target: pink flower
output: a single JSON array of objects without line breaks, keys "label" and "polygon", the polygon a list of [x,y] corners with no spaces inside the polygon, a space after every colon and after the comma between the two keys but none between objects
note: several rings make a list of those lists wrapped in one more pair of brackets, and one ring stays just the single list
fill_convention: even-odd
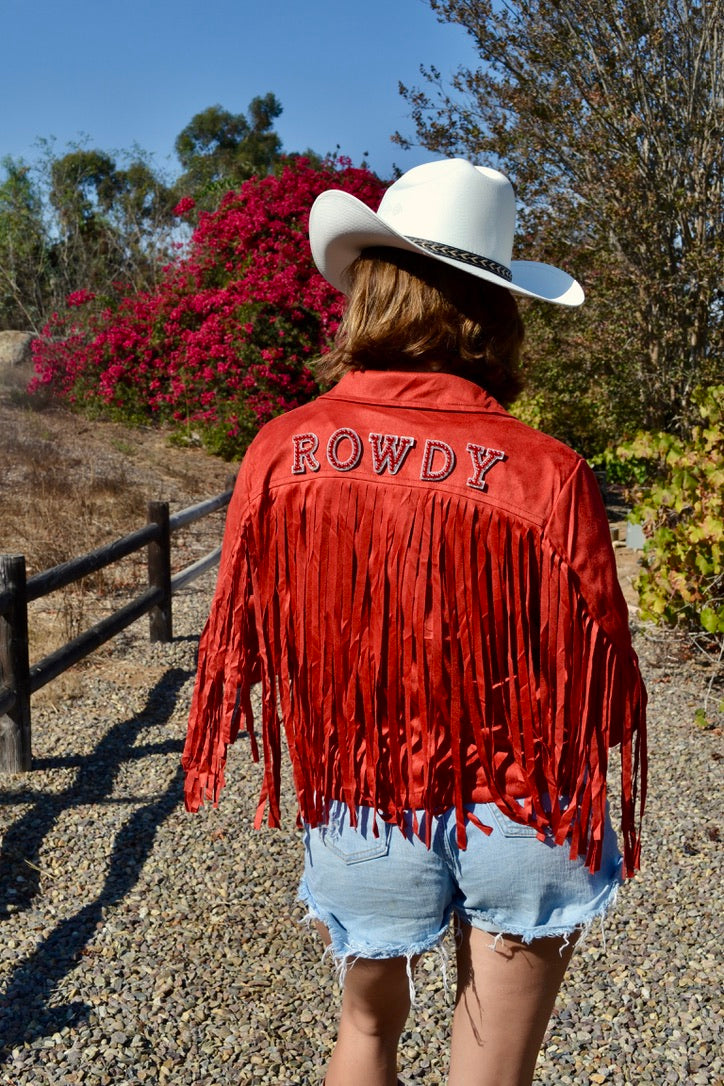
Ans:
[{"label": "pink flower", "polygon": [[178,217],[182,217],[188,214],[196,205],[195,200],[190,196],[184,196],[173,209],[173,214]]},{"label": "pink flower", "polygon": [[[90,404],[111,403],[136,418],[144,405],[149,417],[185,425],[191,417],[203,435],[204,427],[227,434],[226,450],[240,454],[249,438],[249,416],[259,424],[314,397],[319,390],[305,362],[329,349],[342,312],[342,296],[328,285],[313,266],[306,233],[309,210],[316,195],[328,188],[342,188],[375,207],[385,187],[374,175],[343,160],[316,167],[301,159],[288,163],[279,175],[252,179],[224,196],[216,212],[202,214],[197,228],[179,256],[160,272],[160,286],[151,294],[123,295],[121,290],[103,310],[77,310],[93,297],[90,291],[74,292],[62,313],[54,314],[32,347],[37,369],[36,385],[46,385],[62,396]],[[180,217],[194,209],[193,198],[183,197],[174,211]]]},{"label": "pink flower", "polygon": [[82,306],[93,300],[96,296],[94,292],[86,289],[80,289],[69,294],[66,298],[66,304],[68,308],[73,308]]}]

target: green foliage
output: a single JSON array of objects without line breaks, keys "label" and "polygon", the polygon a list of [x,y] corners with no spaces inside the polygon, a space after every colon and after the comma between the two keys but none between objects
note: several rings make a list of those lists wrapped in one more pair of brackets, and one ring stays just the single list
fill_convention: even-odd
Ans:
[{"label": "green foliage", "polygon": [[634,520],[642,524],[647,538],[643,554],[643,569],[637,581],[643,617],[691,630],[717,644],[724,644],[724,384],[695,391],[692,398],[698,409],[701,421],[692,431],[691,439],[685,442],[668,433],[644,433],[619,448],[618,455],[625,461],[644,461],[649,466],[650,482],[635,492]]},{"label": "green foliage", "polygon": [[55,309],[72,292],[82,288],[107,296],[113,295],[113,284],[120,281],[139,291],[155,286],[161,263],[170,257],[171,235],[177,224],[173,211],[174,200],[170,189],[154,171],[141,151],[114,156],[96,149],[76,148],[61,156],[49,154],[45,166],[48,177],[48,194],[53,216],[47,245],[55,276]]},{"label": "green foliage", "polygon": [[521,393],[509,409],[511,414],[527,425],[540,430],[544,430],[544,403],[542,394],[533,392],[527,386]]},{"label": "green foliage", "polygon": [[[715,728],[715,723],[704,707],[700,707],[695,710],[694,717],[694,724],[703,731],[709,731]],[[719,713],[724,713],[724,703],[720,703],[718,710]]]},{"label": "green foliage", "polygon": [[218,421],[204,423],[202,427],[187,424],[186,432],[182,429],[175,437],[175,443],[180,445],[191,444],[201,444],[210,453],[226,461],[238,460],[259,431],[259,422],[252,410],[246,404],[238,401],[228,409]]},{"label": "green foliage", "polygon": [[184,171],[176,184],[177,198],[192,197],[197,205],[192,219],[198,222],[198,212],[216,208],[223,194],[255,175],[266,176],[279,161],[282,148],[281,140],[272,125],[283,109],[273,93],[253,98],[248,107],[248,116],[242,113],[235,114],[215,104],[196,114],[175,140],[175,150]]},{"label": "green foliage", "polygon": [[49,267],[43,219],[41,195],[28,166],[7,156],[1,163],[6,176],[0,183],[0,329],[22,329],[39,325],[42,316],[49,278]]},{"label": "green foliage", "polygon": [[603,451],[589,458],[589,464],[593,470],[604,470],[607,483],[630,489],[644,486],[650,477],[651,471],[650,462],[646,457],[631,455],[621,456],[619,447],[607,446]]},{"label": "green foliage", "polygon": [[515,415],[574,448],[588,458],[601,454],[602,450],[619,442],[624,434],[633,432],[639,427],[631,426],[625,396],[613,374],[587,346],[587,305],[583,312],[557,311],[555,307],[518,301],[526,327],[526,337],[521,363],[526,388],[512,410]]},{"label": "green foliage", "polygon": [[97,209],[108,211],[112,206],[119,187],[116,164],[108,154],[97,150],[78,149],[54,160],[51,165],[51,181],[50,200],[61,218],[61,222],[70,224],[89,223],[94,217]]},{"label": "green foliage", "polygon": [[[720,382],[724,315],[720,292],[724,245],[724,223],[721,193],[724,147],[721,137],[721,103],[724,92],[724,0],[623,2],[562,0],[427,0],[440,21],[459,25],[469,34],[480,61],[470,68],[459,67],[448,80],[433,65],[423,66],[421,87],[399,87],[409,106],[417,142],[435,152],[499,165],[515,183],[519,208],[516,256],[563,266],[583,282],[587,303],[573,317],[552,307],[529,307],[528,340],[533,347],[525,369],[533,394],[543,393],[543,426],[589,455],[635,430],[670,430],[684,436],[697,421],[689,390]],[[398,134],[397,142],[409,147],[411,140]]]}]

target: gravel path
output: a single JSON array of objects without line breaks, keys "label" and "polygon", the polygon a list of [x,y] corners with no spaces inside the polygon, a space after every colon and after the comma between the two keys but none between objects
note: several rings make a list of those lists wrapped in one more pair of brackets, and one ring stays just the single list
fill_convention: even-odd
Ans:
[{"label": "gravel path", "polygon": [[[199,631],[207,612],[213,584],[213,573],[180,594],[175,603],[176,640],[170,645],[149,645],[144,621],[122,635],[82,671],[76,698],[53,703],[52,689],[33,706],[35,769],[28,777],[3,778],[0,805],[3,868],[0,878],[0,1082],[5,1086],[43,1084],[216,1086],[276,1083],[316,1086],[333,1041],[333,1014],[339,997],[333,975],[294,898],[302,848],[290,816],[285,831],[251,830],[260,776],[240,742],[231,755],[228,787],[220,808],[191,816],[182,810],[179,762]],[[707,680],[696,663],[665,659],[660,640],[638,634],[638,644],[651,695],[651,773],[643,872],[623,889],[603,939],[595,929],[574,957],[539,1063],[537,1082],[549,1086],[571,1084],[724,1084],[719,1008],[722,974],[721,728],[704,732],[693,723]],[[418,1001],[402,1043],[401,1069],[406,1084],[444,1084],[450,996],[444,991],[436,956],[430,954],[417,973]]]}]

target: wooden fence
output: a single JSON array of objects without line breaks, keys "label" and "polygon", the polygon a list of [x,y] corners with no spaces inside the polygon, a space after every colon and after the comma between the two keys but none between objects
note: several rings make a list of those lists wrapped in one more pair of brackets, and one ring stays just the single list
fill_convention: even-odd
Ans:
[{"label": "wooden fence", "polygon": [[[0,555],[0,773],[27,772],[31,767],[31,695],[147,613],[150,618],[150,641],[170,641],[172,637],[172,595],[219,562],[221,547],[217,548],[173,576],[171,572],[171,537],[174,532],[228,505],[233,489],[171,515],[167,502],[149,502],[147,524],[142,528],[101,548],[37,574],[27,580],[24,556]],[[32,666],[29,662],[28,639],[28,604],[104,568],[145,547],[148,554],[148,587],[133,600]]]}]

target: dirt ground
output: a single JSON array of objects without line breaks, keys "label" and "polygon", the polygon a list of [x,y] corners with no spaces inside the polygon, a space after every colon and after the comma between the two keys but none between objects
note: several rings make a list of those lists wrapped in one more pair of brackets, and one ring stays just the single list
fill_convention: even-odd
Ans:
[{"label": "dirt ground", "polygon": [[[0,554],[24,554],[27,577],[109,543],[145,525],[149,500],[169,501],[171,514],[227,490],[235,467],[198,449],[171,446],[166,433],[150,427],[130,428],[117,423],[87,419],[61,406],[27,397],[20,374],[14,373],[0,385]],[[138,595],[147,582],[145,549],[73,585],[32,603],[29,608],[29,637],[31,665]],[[218,545],[223,534],[224,509],[172,536],[172,572],[177,572]],[[119,666],[112,641],[34,695],[38,699],[73,697],[80,688],[82,671],[88,667]],[[140,686],[154,678],[145,673],[136,677]]]},{"label": "dirt ground", "polygon": [[50,502],[65,505],[76,508],[76,520],[82,519],[82,495],[95,500],[97,514],[84,537],[90,546],[99,545],[104,532],[116,533],[132,530],[144,523],[149,500],[169,500],[173,510],[221,492],[234,467],[197,448],[171,446],[167,433],[151,427],[130,428],[119,423],[87,419],[57,404],[35,404],[31,398],[0,388],[0,504],[0,552],[23,551],[28,524],[35,534],[57,533],[44,512]]}]

